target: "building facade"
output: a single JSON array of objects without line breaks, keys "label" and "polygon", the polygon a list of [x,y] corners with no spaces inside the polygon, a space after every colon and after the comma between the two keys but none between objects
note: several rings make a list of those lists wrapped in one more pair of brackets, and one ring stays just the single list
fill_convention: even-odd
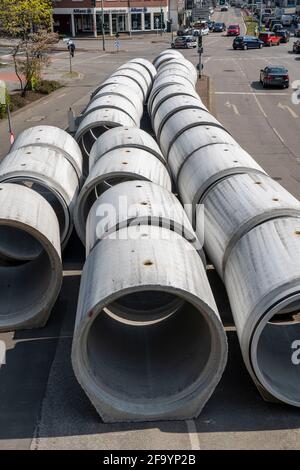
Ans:
[{"label": "building facade", "polygon": [[168,0],[72,0],[56,0],[52,2],[54,7],[53,16],[53,21],[54,31],[67,36],[77,37],[94,35],[95,36],[102,34],[102,23],[103,25],[105,34],[114,35],[117,33],[128,33],[132,34],[140,32],[153,32],[165,27],[166,21],[168,18]]}]

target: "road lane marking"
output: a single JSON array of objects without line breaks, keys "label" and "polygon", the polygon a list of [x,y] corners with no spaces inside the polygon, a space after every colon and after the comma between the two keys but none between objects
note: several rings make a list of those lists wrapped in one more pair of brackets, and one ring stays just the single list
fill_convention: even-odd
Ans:
[{"label": "road lane marking", "polygon": [[274,132],[282,143],[284,143],[284,140],[279,133],[273,126],[272,128]]},{"label": "road lane marking", "polygon": [[267,115],[264,110],[256,95],[253,93],[254,98],[261,112],[264,116],[266,119],[267,117]]},{"label": "road lane marking", "polygon": [[233,109],[234,113],[237,115],[239,115],[240,114],[236,105],[233,104],[228,101],[225,104],[225,106],[229,108],[229,109]]},{"label": "road lane marking", "polygon": [[287,105],[285,105],[280,102],[279,101],[278,106],[279,108],[283,110],[287,110],[291,115],[294,118],[298,118],[298,116],[295,111],[294,111]]},{"label": "road lane marking", "polygon": [[255,95],[260,96],[258,95],[265,96],[291,96],[287,93],[283,93],[277,92],[279,93],[273,92],[256,92],[258,93],[252,92],[221,92],[223,91],[216,92],[215,90],[214,94],[219,95]]},{"label": "road lane marking", "polygon": [[186,420],[186,423],[190,441],[191,445],[191,450],[195,451],[196,450],[201,450],[200,445],[199,439],[196,427],[194,420],[190,419],[192,420]]}]

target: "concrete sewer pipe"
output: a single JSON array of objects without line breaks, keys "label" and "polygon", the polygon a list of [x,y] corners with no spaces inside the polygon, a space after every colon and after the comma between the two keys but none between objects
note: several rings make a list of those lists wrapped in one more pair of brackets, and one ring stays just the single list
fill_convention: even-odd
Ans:
[{"label": "concrete sewer pipe", "polygon": [[[168,141],[161,132],[159,142],[162,150],[169,163],[182,200],[192,205],[193,209],[189,215],[190,221],[197,227],[197,233],[204,233],[205,249],[225,283],[246,366],[264,399],[270,401],[280,401],[300,407],[300,377],[293,361],[295,342],[300,334],[300,255],[299,202],[270,177],[263,170],[210,115],[205,126],[201,126],[195,118],[194,126],[186,127],[179,111],[166,121],[163,130],[172,139]],[[205,216],[204,227],[202,214],[198,219],[199,201],[204,203]]]},{"label": "concrete sewer pipe", "polygon": [[134,226],[119,229],[117,239],[106,238],[95,244],[89,254],[83,270],[72,350],[72,362],[76,377],[104,422],[148,421],[164,419],[187,419],[197,417],[219,381],[226,363],[227,353],[226,336],[219,317],[201,258],[190,242],[173,231],[156,225],[139,225],[139,233]]},{"label": "concrete sewer pipe", "polygon": [[149,93],[156,73],[152,64],[144,59],[138,59],[128,62],[120,67],[94,91],[90,101],[84,112],[76,133],[75,138],[81,149],[85,158],[84,163],[84,172],[85,178],[88,174],[89,168],[88,162],[92,146],[100,136],[108,130],[117,126],[134,127],[140,127],[140,122],[143,114],[144,104],[147,99]]},{"label": "concrete sewer pipe", "polygon": [[[57,218],[50,204],[37,192],[27,187],[8,183],[0,183],[0,221],[1,245],[7,256],[0,255],[0,331],[6,331],[42,327],[47,321],[53,306],[59,294],[62,281],[62,269],[60,245],[60,236]],[[29,250],[26,260],[22,260],[25,250]],[[35,253],[33,259],[29,260],[29,256],[31,252]]]},{"label": "concrete sewer pipe", "polygon": [[[44,197],[51,205],[57,217],[60,229],[62,247],[65,247],[73,228],[73,211],[80,187],[80,181],[76,167],[71,159],[66,156],[66,153],[61,151],[56,147],[34,145],[32,146],[28,145],[25,147],[21,147],[16,150],[11,151],[0,163],[0,182],[8,182],[30,187]],[[26,248],[22,259],[32,259],[33,253],[29,253]],[[0,240],[0,252],[3,250]],[[18,251],[21,253],[21,246]]]}]

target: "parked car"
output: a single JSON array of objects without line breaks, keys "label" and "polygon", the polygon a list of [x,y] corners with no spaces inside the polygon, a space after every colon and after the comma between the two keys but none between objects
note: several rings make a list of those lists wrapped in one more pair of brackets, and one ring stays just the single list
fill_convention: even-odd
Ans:
[{"label": "parked car", "polygon": [[224,6],[220,8],[222,9],[219,11],[223,12],[227,12],[228,10],[228,6]]},{"label": "parked car", "polygon": [[240,26],[236,24],[234,25],[229,25],[227,29],[227,36],[239,36],[240,34]]},{"label": "parked car", "polygon": [[181,29],[177,31],[177,36],[186,36],[191,34],[191,29],[189,28],[183,28],[185,29]]},{"label": "parked car", "polygon": [[266,32],[261,32],[258,37],[263,42],[265,46],[270,46],[277,45],[277,47],[280,43],[280,37],[276,34],[274,32],[270,32],[268,31]]},{"label": "parked car", "polygon": [[300,23],[296,24],[298,25],[295,25],[294,33],[295,37],[300,37]]},{"label": "parked car", "polygon": [[281,27],[277,29],[282,29],[283,27],[280,20],[272,20],[269,25],[269,29],[270,31],[274,31],[274,28],[277,24],[278,25]]},{"label": "parked car", "polygon": [[262,48],[264,43],[258,38],[254,36],[239,36],[234,39],[233,44],[233,49],[241,49],[245,50],[253,48],[261,49]]},{"label": "parked car", "polygon": [[216,22],[214,25],[213,30],[213,32],[222,32],[226,30],[226,26],[225,23]]},{"label": "parked car", "polygon": [[197,41],[195,38],[195,37],[188,35],[190,36],[180,36],[175,38],[174,42],[172,42],[171,47],[174,48],[196,48],[197,46]]},{"label": "parked car", "polygon": [[281,23],[277,23],[273,25],[271,31],[275,33],[279,30],[282,30],[283,28],[282,24]]},{"label": "parked car", "polygon": [[209,21],[208,20],[207,25],[210,31],[212,31],[215,23],[215,21]]},{"label": "parked car", "polygon": [[293,52],[296,53],[300,53],[300,40],[298,40],[294,42],[293,45]]},{"label": "parked car", "polygon": [[283,43],[288,43],[290,38],[290,34],[289,31],[283,29],[281,30],[277,30],[276,35],[280,37],[280,42]]},{"label": "parked car", "polygon": [[203,22],[199,28],[198,27],[193,29],[193,35],[198,37],[201,31],[201,35],[205,35],[209,34],[209,29],[207,23],[205,22],[204,24]]},{"label": "parked car", "polygon": [[288,88],[289,86],[289,79],[288,70],[283,66],[268,66],[261,70],[260,71],[260,81],[262,84],[264,88],[268,86],[280,86]]},{"label": "parked car", "polygon": [[291,26],[293,22],[293,16],[291,15],[287,15],[289,14],[285,15],[285,13],[283,16],[282,14],[281,21],[283,26]]}]

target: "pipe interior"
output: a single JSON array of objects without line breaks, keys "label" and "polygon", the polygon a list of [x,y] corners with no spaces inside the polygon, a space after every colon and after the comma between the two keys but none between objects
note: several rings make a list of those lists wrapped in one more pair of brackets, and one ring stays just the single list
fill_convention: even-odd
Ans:
[{"label": "pipe interior", "polygon": [[114,313],[117,317],[134,322],[143,322],[160,321],[173,314],[182,306],[183,302],[182,300],[172,294],[166,292],[152,291],[137,292],[125,295],[108,306],[108,311]]},{"label": "pipe interior", "polygon": [[[49,295],[49,287],[51,283],[52,276],[55,275],[51,262],[47,253],[41,246],[41,250],[39,256],[33,260],[16,266],[6,266],[0,261],[0,323],[12,315],[15,316],[19,315],[30,314],[31,310],[36,311],[37,307],[41,305]],[[17,245],[14,249],[18,250]]]},{"label": "pipe interior", "polygon": [[300,403],[300,351],[298,355],[299,359],[298,365],[292,362],[297,353],[293,346],[295,342],[300,340],[300,304],[298,299],[298,302],[293,302],[275,315],[267,322],[258,340],[256,356],[257,363],[260,373],[263,377],[265,382],[275,391],[277,396],[282,396],[287,398],[291,401]]},{"label": "pipe interior", "polygon": [[90,155],[90,150],[91,152],[92,147],[98,138],[104,133],[112,127],[114,127],[115,126],[101,125],[97,125],[97,127],[93,127],[95,128],[89,130],[82,135],[81,140],[81,144],[84,151],[86,155]]},{"label": "pipe interior", "polygon": [[[87,338],[87,367],[93,372],[93,378],[101,389],[121,399],[139,399],[143,404],[151,400],[151,404],[155,407],[155,400],[175,398],[179,394],[196,387],[203,377],[203,373],[211,356],[211,333],[209,325],[203,315],[191,304],[185,302],[182,308],[174,315],[170,316],[162,322],[145,326],[133,327],[113,319],[103,311],[99,313],[90,327]],[[132,296],[126,302],[132,303]]]},{"label": "pipe interior", "polygon": [[17,264],[31,260],[36,258],[42,252],[42,247],[40,243],[33,237],[29,234],[20,229],[9,226],[0,226],[0,265],[4,264]]}]

